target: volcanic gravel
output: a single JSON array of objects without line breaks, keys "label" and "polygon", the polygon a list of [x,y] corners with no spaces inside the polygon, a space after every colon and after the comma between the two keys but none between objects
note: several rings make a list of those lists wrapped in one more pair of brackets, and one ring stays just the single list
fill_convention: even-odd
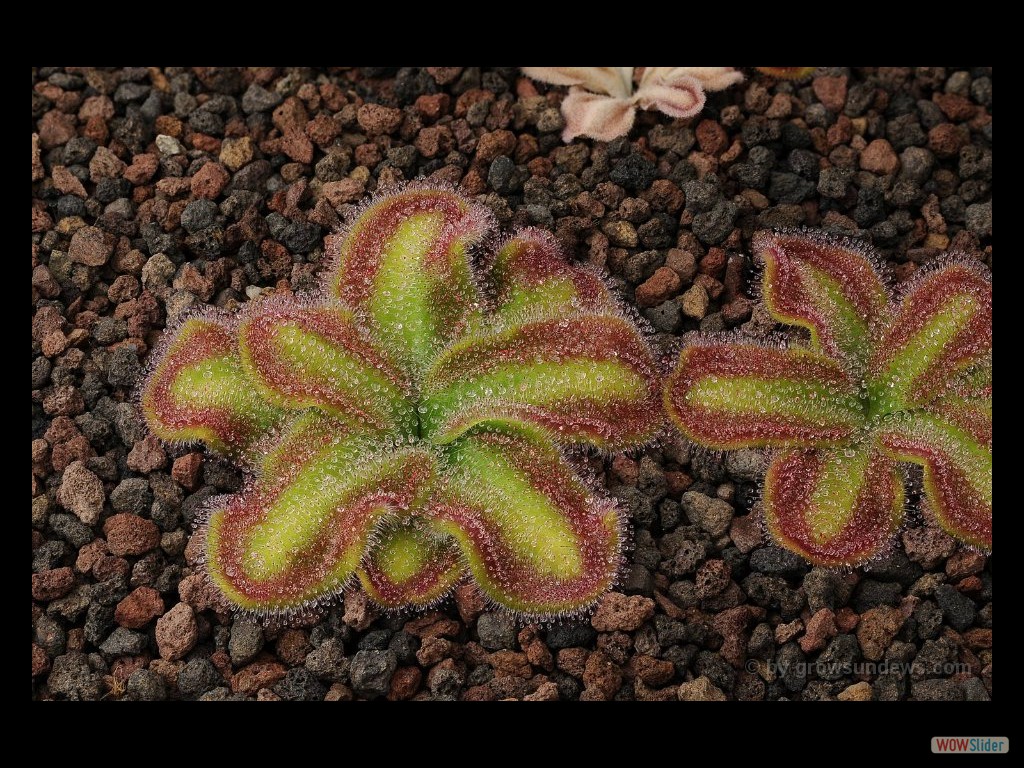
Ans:
[{"label": "volcanic gravel", "polygon": [[323,240],[369,192],[401,180],[425,177],[458,185],[491,209],[503,226],[534,225],[553,231],[572,258],[606,267],[621,294],[649,321],[659,350],[670,356],[685,331],[739,328],[756,336],[779,330],[757,302],[748,242],[756,229],[805,225],[866,238],[885,256],[897,283],[950,247],[991,262],[992,82],[990,68],[824,68],[806,82],[778,82],[750,70],[744,83],[709,97],[705,113],[687,122],[644,111],[629,137],[608,143],[560,141],[562,89],[531,83],[512,68],[330,68],[34,68],[32,74],[32,699],[483,700],[988,699],[991,693],[992,585],[990,561],[914,517],[891,554],[868,567],[842,572],[817,568],[763,540],[755,507],[765,459],[759,452],[711,453],[674,436],[633,455],[590,460],[634,520],[634,544],[622,582],[588,617],[546,626],[524,625],[487,609],[470,587],[426,614],[379,616],[356,590],[315,623],[274,629],[213,611],[189,545],[191,521],[207,497],[239,489],[239,471],[196,450],[170,449],[148,434],[133,397],[149,353],[167,322],[197,303],[231,307],[265,291],[308,288],[321,263]]}]

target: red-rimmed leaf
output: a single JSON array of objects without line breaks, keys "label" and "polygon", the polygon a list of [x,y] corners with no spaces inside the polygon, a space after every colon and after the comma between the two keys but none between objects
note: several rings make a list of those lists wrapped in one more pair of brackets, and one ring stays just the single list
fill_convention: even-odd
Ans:
[{"label": "red-rimmed leaf", "polygon": [[412,388],[403,373],[390,362],[357,326],[348,310],[319,306],[304,306],[288,301],[267,301],[250,308],[239,324],[239,345],[242,362],[264,396],[283,408],[294,409],[317,408],[354,425],[357,429],[383,434],[415,434],[415,415],[409,397]]},{"label": "red-rimmed leaf", "polygon": [[876,412],[886,413],[926,404],[946,391],[962,373],[990,358],[992,343],[992,288],[988,270],[978,262],[963,257],[955,260],[945,260],[932,269],[922,271],[908,288],[891,323],[872,360],[870,389]]},{"label": "red-rimmed leaf", "polygon": [[771,314],[783,322],[809,328],[813,346],[829,356],[843,361],[852,373],[862,373],[872,349],[888,321],[890,297],[875,265],[875,256],[867,247],[845,239],[823,233],[785,231],[776,233],[764,231],[755,234],[752,243],[753,254],[765,264],[762,282],[764,300]]},{"label": "red-rimmed leaf", "polygon": [[524,423],[542,427],[556,440],[567,443],[586,442],[613,449],[649,440],[661,422],[657,368],[650,349],[634,324],[617,315],[572,315],[500,329],[485,335],[467,337],[452,345],[429,370],[424,385],[424,395],[419,408],[422,433],[436,443],[447,443],[481,422]]},{"label": "red-rimmed leaf", "polygon": [[710,447],[719,448],[806,446],[841,442],[846,439],[864,424],[864,408],[858,396],[858,389],[838,363],[804,348],[777,349],[746,342],[717,344],[700,341],[683,348],[675,369],[665,382],[665,407],[671,419],[688,437]]},{"label": "red-rimmed leaf", "polygon": [[924,484],[930,509],[942,527],[953,536],[972,545],[989,550],[992,546],[992,419],[991,400],[958,401],[947,399],[931,412],[900,413],[884,420],[879,432],[881,442],[898,460],[916,462],[924,467]]},{"label": "red-rimmed leaf", "polygon": [[334,253],[335,263],[326,277],[328,291],[366,320],[397,361],[417,372],[464,327],[467,321],[479,312],[481,300],[471,266],[469,250],[487,234],[493,222],[488,212],[452,190],[412,186],[399,193],[378,199],[362,212],[346,236],[328,238],[328,250]]},{"label": "red-rimmed leaf", "polygon": [[859,565],[882,551],[893,539],[902,524],[904,504],[903,480],[893,459],[871,438],[862,443],[822,450],[788,451],[775,458],[766,474],[763,499],[765,519],[769,530],[778,542],[816,564],[826,566]]},{"label": "red-rimmed leaf", "polygon": [[554,238],[548,233],[531,227],[518,232],[498,250],[489,274],[496,292],[495,315],[500,322],[510,324],[565,315],[575,311],[590,313],[605,313],[619,311],[617,305],[600,276],[591,269],[568,262]]},{"label": "red-rimmed leaf", "polygon": [[202,442],[217,452],[238,456],[280,416],[279,412],[257,395],[239,360],[234,331],[226,322],[209,313],[189,317],[167,331],[164,344],[154,352],[154,363],[141,391],[141,405],[149,427],[160,439],[173,442]]},{"label": "red-rimmed leaf", "polygon": [[312,608],[338,594],[359,566],[378,526],[390,515],[407,516],[428,498],[436,464],[432,454],[422,449],[408,448],[393,452],[381,452],[363,439],[352,439],[315,451],[284,473],[265,476],[239,493],[213,503],[201,528],[207,574],[233,608],[263,614],[280,614]]},{"label": "red-rimmed leaf", "polygon": [[624,533],[621,513],[612,501],[598,497],[582,481],[542,433],[535,431],[478,431],[459,439],[445,450],[446,467],[444,484],[426,511],[436,524],[459,542],[476,583],[491,601],[507,609],[539,619],[575,614],[588,608],[613,585],[621,566]]},{"label": "red-rimmed leaf", "polygon": [[363,588],[373,601],[387,608],[422,608],[435,604],[448,595],[465,575],[464,559],[455,540],[443,532],[434,530],[430,522],[422,518],[413,518],[403,523],[390,526],[381,531],[358,572]]}]

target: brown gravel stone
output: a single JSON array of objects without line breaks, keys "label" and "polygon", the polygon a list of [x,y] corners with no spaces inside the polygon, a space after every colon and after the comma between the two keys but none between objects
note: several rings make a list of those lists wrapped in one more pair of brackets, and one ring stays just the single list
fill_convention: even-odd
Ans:
[{"label": "brown gravel stone", "polygon": [[65,144],[75,136],[75,124],[73,118],[57,110],[50,110],[43,115],[39,121],[39,140],[42,147],[48,149]]},{"label": "brown gravel stone", "polygon": [[153,176],[159,167],[159,159],[157,155],[147,153],[133,156],[131,165],[126,168],[123,175],[125,179],[134,185],[138,186],[147,183]]},{"label": "brown gravel stone", "polygon": [[943,159],[957,157],[960,151],[970,140],[968,129],[949,123],[942,123],[928,130],[928,147],[934,152],[936,156]]},{"label": "brown gravel stone", "polygon": [[118,513],[105,520],[103,528],[109,550],[113,554],[118,556],[133,555],[141,555],[157,547],[160,541],[160,528],[152,521],[130,513]]},{"label": "brown gravel stone", "polygon": [[114,619],[121,626],[133,629],[139,629],[164,613],[165,607],[162,597],[155,589],[145,586],[140,586],[119,602],[115,610]]},{"label": "brown gravel stone", "polygon": [[483,134],[479,139],[476,151],[476,158],[482,162],[489,163],[500,155],[510,156],[516,146],[516,136],[509,130],[499,130]]},{"label": "brown gravel stone", "polygon": [[90,179],[94,183],[103,179],[120,178],[128,166],[107,148],[99,145],[89,163]]},{"label": "brown gravel stone", "polygon": [[216,162],[208,162],[199,169],[192,177],[190,184],[192,195],[198,198],[216,199],[230,180],[230,176],[224,166]]},{"label": "brown gravel stone", "polygon": [[983,570],[987,558],[983,553],[962,548],[958,550],[948,558],[945,567],[946,573],[951,580],[956,580],[979,573]]},{"label": "brown gravel stone", "polygon": [[694,284],[681,296],[679,300],[683,313],[688,317],[698,320],[703,318],[707,313],[710,303],[710,299],[706,290],[702,285]]},{"label": "brown gravel stone", "polygon": [[939,528],[927,526],[916,528],[910,528],[903,532],[902,539],[906,553],[910,559],[918,563],[926,569],[932,569],[940,562],[951,555],[957,546],[955,540]]},{"label": "brown gravel stone", "polygon": [[598,632],[625,631],[635,631],[654,615],[654,600],[641,596],[627,596],[617,592],[610,592],[602,597],[591,620],[592,625]]},{"label": "brown gravel stone", "polygon": [[41,601],[49,601],[54,600],[68,593],[74,585],[75,578],[73,570],[69,567],[62,567],[54,569],[47,570],[32,574],[32,598]]},{"label": "brown gravel stone", "polygon": [[898,609],[890,606],[879,606],[862,613],[856,633],[864,658],[870,661],[879,661],[884,657],[885,652],[904,623],[904,617]]},{"label": "brown gravel stone", "polygon": [[173,479],[189,491],[194,491],[199,485],[203,459],[201,453],[189,453],[174,459],[171,472]]},{"label": "brown gravel stone", "polygon": [[254,145],[252,139],[248,136],[235,139],[225,139],[222,144],[219,156],[220,162],[228,169],[233,172],[237,171],[252,161],[254,156]]},{"label": "brown gravel stone", "polygon": [[659,267],[650,278],[637,287],[635,297],[640,307],[652,307],[660,304],[675,295],[683,283],[676,271],[668,267]]},{"label": "brown gravel stone", "polygon": [[873,700],[873,691],[871,686],[868,682],[863,681],[852,684],[836,695],[839,701],[869,701]]},{"label": "brown gravel stone", "polygon": [[144,439],[135,443],[127,458],[127,466],[134,471],[146,474],[166,466],[167,457],[157,438],[149,433]]},{"label": "brown gravel stone", "polygon": [[65,167],[60,165],[55,165],[52,170],[52,177],[55,188],[63,194],[67,194],[77,196],[84,199],[88,197],[87,193],[81,181],[75,176]]},{"label": "brown gravel stone", "polygon": [[807,622],[804,636],[800,639],[799,644],[804,653],[810,653],[824,648],[827,642],[837,634],[834,612],[827,608],[820,608]]},{"label": "brown gravel stone", "polygon": [[360,126],[366,131],[368,135],[373,136],[392,133],[399,127],[402,121],[402,114],[401,110],[377,104],[364,104],[357,110],[357,119]]},{"label": "brown gravel stone", "polygon": [[884,139],[875,139],[864,148],[860,155],[859,163],[861,168],[870,172],[885,175],[894,174],[900,167],[899,158],[890,143]]},{"label": "brown gravel stone", "polygon": [[161,617],[157,620],[155,636],[160,655],[164,660],[175,661],[182,658],[194,647],[198,637],[198,627],[191,607],[187,603],[179,602]]},{"label": "brown gravel stone", "polygon": [[68,255],[71,261],[89,266],[101,266],[107,263],[114,249],[114,241],[112,236],[93,226],[86,226],[76,231],[71,239]]},{"label": "brown gravel stone", "polygon": [[651,656],[641,654],[631,658],[630,667],[637,678],[641,680],[648,686],[659,687],[669,682],[675,674],[675,665],[669,661],[655,658]]},{"label": "brown gravel stone", "polygon": [[423,675],[419,667],[399,667],[392,676],[389,691],[387,695],[388,700],[395,701],[407,700],[413,697],[420,687]]},{"label": "brown gravel stone", "polygon": [[692,681],[681,684],[677,690],[678,699],[681,701],[723,701],[727,700],[726,695],[705,676],[701,676]]},{"label": "brown gravel stone", "polygon": [[819,101],[832,112],[841,112],[845,106],[847,95],[847,76],[817,76],[812,82],[812,88]]},{"label": "brown gravel stone", "polygon": [[270,687],[286,676],[287,668],[282,664],[275,661],[256,661],[241,669],[232,676],[230,685],[233,692],[251,696],[261,689]]},{"label": "brown gravel stone", "polygon": [[521,677],[527,679],[532,676],[532,668],[525,653],[508,650],[501,650],[490,654],[490,663],[494,667],[496,675],[501,676]]},{"label": "brown gravel stone", "polygon": [[598,650],[591,653],[586,662],[583,678],[585,688],[580,700],[611,700],[621,686],[623,674],[621,670],[604,651]]},{"label": "brown gravel stone", "polygon": [[32,677],[36,677],[45,673],[50,670],[50,661],[44,649],[35,643],[32,643]]},{"label": "brown gravel stone", "polygon": [[98,521],[103,508],[105,494],[102,481],[80,461],[74,461],[65,469],[58,494],[58,499],[62,506],[72,512],[85,524],[92,525]]}]

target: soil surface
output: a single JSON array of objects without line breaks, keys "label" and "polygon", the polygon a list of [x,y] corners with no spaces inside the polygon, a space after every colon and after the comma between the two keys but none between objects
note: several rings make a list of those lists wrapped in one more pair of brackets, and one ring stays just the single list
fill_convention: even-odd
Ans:
[{"label": "soil surface", "polygon": [[870,567],[842,573],[814,567],[762,540],[755,507],[765,458],[756,451],[714,454],[675,438],[602,464],[608,488],[631,512],[635,528],[630,570],[590,617],[551,626],[521,625],[490,611],[465,587],[436,612],[378,617],[356,590],[315,623],[272,630],[213,611],[188,547],[192,518],[209,495],[237,490],[241,473],[197,450],[169,449],[148,435],[132,396],[165,322],[197,302],[234,307],[262,289],[297,290],[310,285],[321,261],[323,240],[352,207],[381,184],[424,176],[460,185],[494,212],[502,225],[532,224],[554,232],[572,258],[605,266],[627,301],[637,305],[668,354],[686,331],[740,328],[756,335],[778,330],[756,301],[748,240],[760,228],[805,225],[864,237],[885,255],[897,283],[950,247],[991,262],[991,69],[825,68],[803,83],[778,82],[749,69],[745,83],[709,96],[705,113],[688,122],[642,112],[630,136],[610,143],[561,141],[563,89],[532,83],[510,68],[294,69],[258,68],[33,68],[32,77],[32,698],[37,699],[685,699],[988,699],[991,694],[992,594],[990,558],[965,549],[914,515],[894,551]]}]

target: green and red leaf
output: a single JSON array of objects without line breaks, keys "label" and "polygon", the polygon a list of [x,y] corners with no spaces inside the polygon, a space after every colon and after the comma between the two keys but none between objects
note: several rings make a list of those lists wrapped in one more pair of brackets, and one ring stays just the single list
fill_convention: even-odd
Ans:
[{"label": "green and red leaf", "polygon": [[599,497],[587,487],[541,430],[478,430],[462,437],[445,450],[444,482],[426,513],[460,545],[475,582],[491,601],[509,610],[537,618],[551,618],[583,612],[614,584],[621,567],[624,536],[622,514],[613,501]]},{"label": "green and red leaf", "polygon": [[346,236],[333,236],[327,240],[335,261],[326,278],[328,292],[366,320],[376,335],[401,365],[418,372],[481,311],[481,300],[470,258],[470,249],[485,237],[493,223],[489,214],[452,190],[442,188],[409,186],[405,191],[379,199],[363,210]]},{"label": "green and red leaf", "polygon": [[967,401],[949,397],[932,410],[898,414],[885,419],[879,432],[882,444],[897,460],[917,463],[924,467],[924,484],[929,508],[943,528],[954,537],[982,549],[992,550],[992,416],[990,400]]},{"label": "green and red leaf", "polygon": [[798,553],[814,564],[824,566],[850,566],[862,564],[879,553],[892,542],[902,523],[905,497],[903,479],[895,462],[872,437],[863,442],[830,449],[787,451],[775,458],[767,472],[764,485],[763,506],[766,524],[773,537],[783,546]]},{"label": "green and red leaf", "polygon": [[338,594],[359,567],[379,527],[391,516],[402,518],[414,512],[429,495],[435,472],[434,455],[421,448],[407,448],[392,452],[380,451],[374,443],[360,438],[351,438],[298,454],[287,472],[264,476],[235,496],[225,497],[212,505],[201,527],[207,573],[231,606],[237,609],[264,614],[281,614],[312,608]]},{"label": "green and red leaf", "polygon": [[440,530],[435,530],[433,524],[424,518],[416,517],[403,522],[388,526],[380,532],[358,571],[361,583],[368,596],[376,603],[390,609],[423,608],[435,604],[447,596],[464,577],[466,570],[464,558],[455,539]]},{"label": "green and red leaf", "polygon": [[240,359],[263,396],[282,408],[296,410],[315,407],[363,431],[387,435],[397,430],[404,435],[415,434],[415,415],[409,400],[412,385],[404,375],[357,326],[349,310],[325,306],[305,306],[286,299],[264,301],[249,309],[239,324]]},{"label": "green and red leaf", "polygon": [[141,405],[148,425],[157,437],[170,442],[201,442],[220,453],[239,457],[246,448],[277,420],[279,412],[256,393],[239,359],[235,333],[230,324],[212,313],[188,317],[166,332],[166,342],[154,352],[154,363],[141,391]]},{"label": "green and red leaf", "polygon": [[678,428],[691,439],[713,448],[730,449],[749,447],[785,447],[835,444],[847,439],[864,424],[864,411],[856,386],[840,364],[812,351],[801,348],[779,349],[751,342],[721,343],[698,341],[683,348],[675,369],[665,382],[664,400],[667,413]]},{"label": "green and red leaf", "polygon": [[886,413],[925,405],[948,390],[964,372],[989,359],[992,346],[992,289],[990,276],[986,268],[976,261],[963,257],[940,261],[935,268],[922,271],[912,282],[904,295],[894,319],[876,350],[871,365],[870,397],[877,403],[876,412]]},{"label": "green and red leaf", "polygon": [[863,373],[872,348],[888,321],[890,298],[871,251],[853,241],[823,233],[792,231],[773,232],[763,231],[756,234],[752,241],[753,254],[765,265],[762,280],[763,298],[771,314],[781,321],[810,329],[813,346],[824,354],[843,362],[851,373]]},{"label": "green and red leaf", "polygon": [[554,238],[548,233],[531,227],[518,232],[498,250],[490,270],[490,279],[495,291],[495,317],[500,322],[513,325],[532,320],[560,317],[575,311],[600,314],[618,311],[617,305],[600,276],[589,268],[572,264],[566,259]]},{"label": "green and red leaf", "polygon": [[660,427],[658,370],[650,348],[634,324],[617,315],[570,315],[503,328],[461,339],[442,354],[426,374],[420,411],[422,433],[437,443],[449,443],[481,423],[530,424],[544,428],[552,438],[561,443],[589,443],[611,449],[643,443]]}]

